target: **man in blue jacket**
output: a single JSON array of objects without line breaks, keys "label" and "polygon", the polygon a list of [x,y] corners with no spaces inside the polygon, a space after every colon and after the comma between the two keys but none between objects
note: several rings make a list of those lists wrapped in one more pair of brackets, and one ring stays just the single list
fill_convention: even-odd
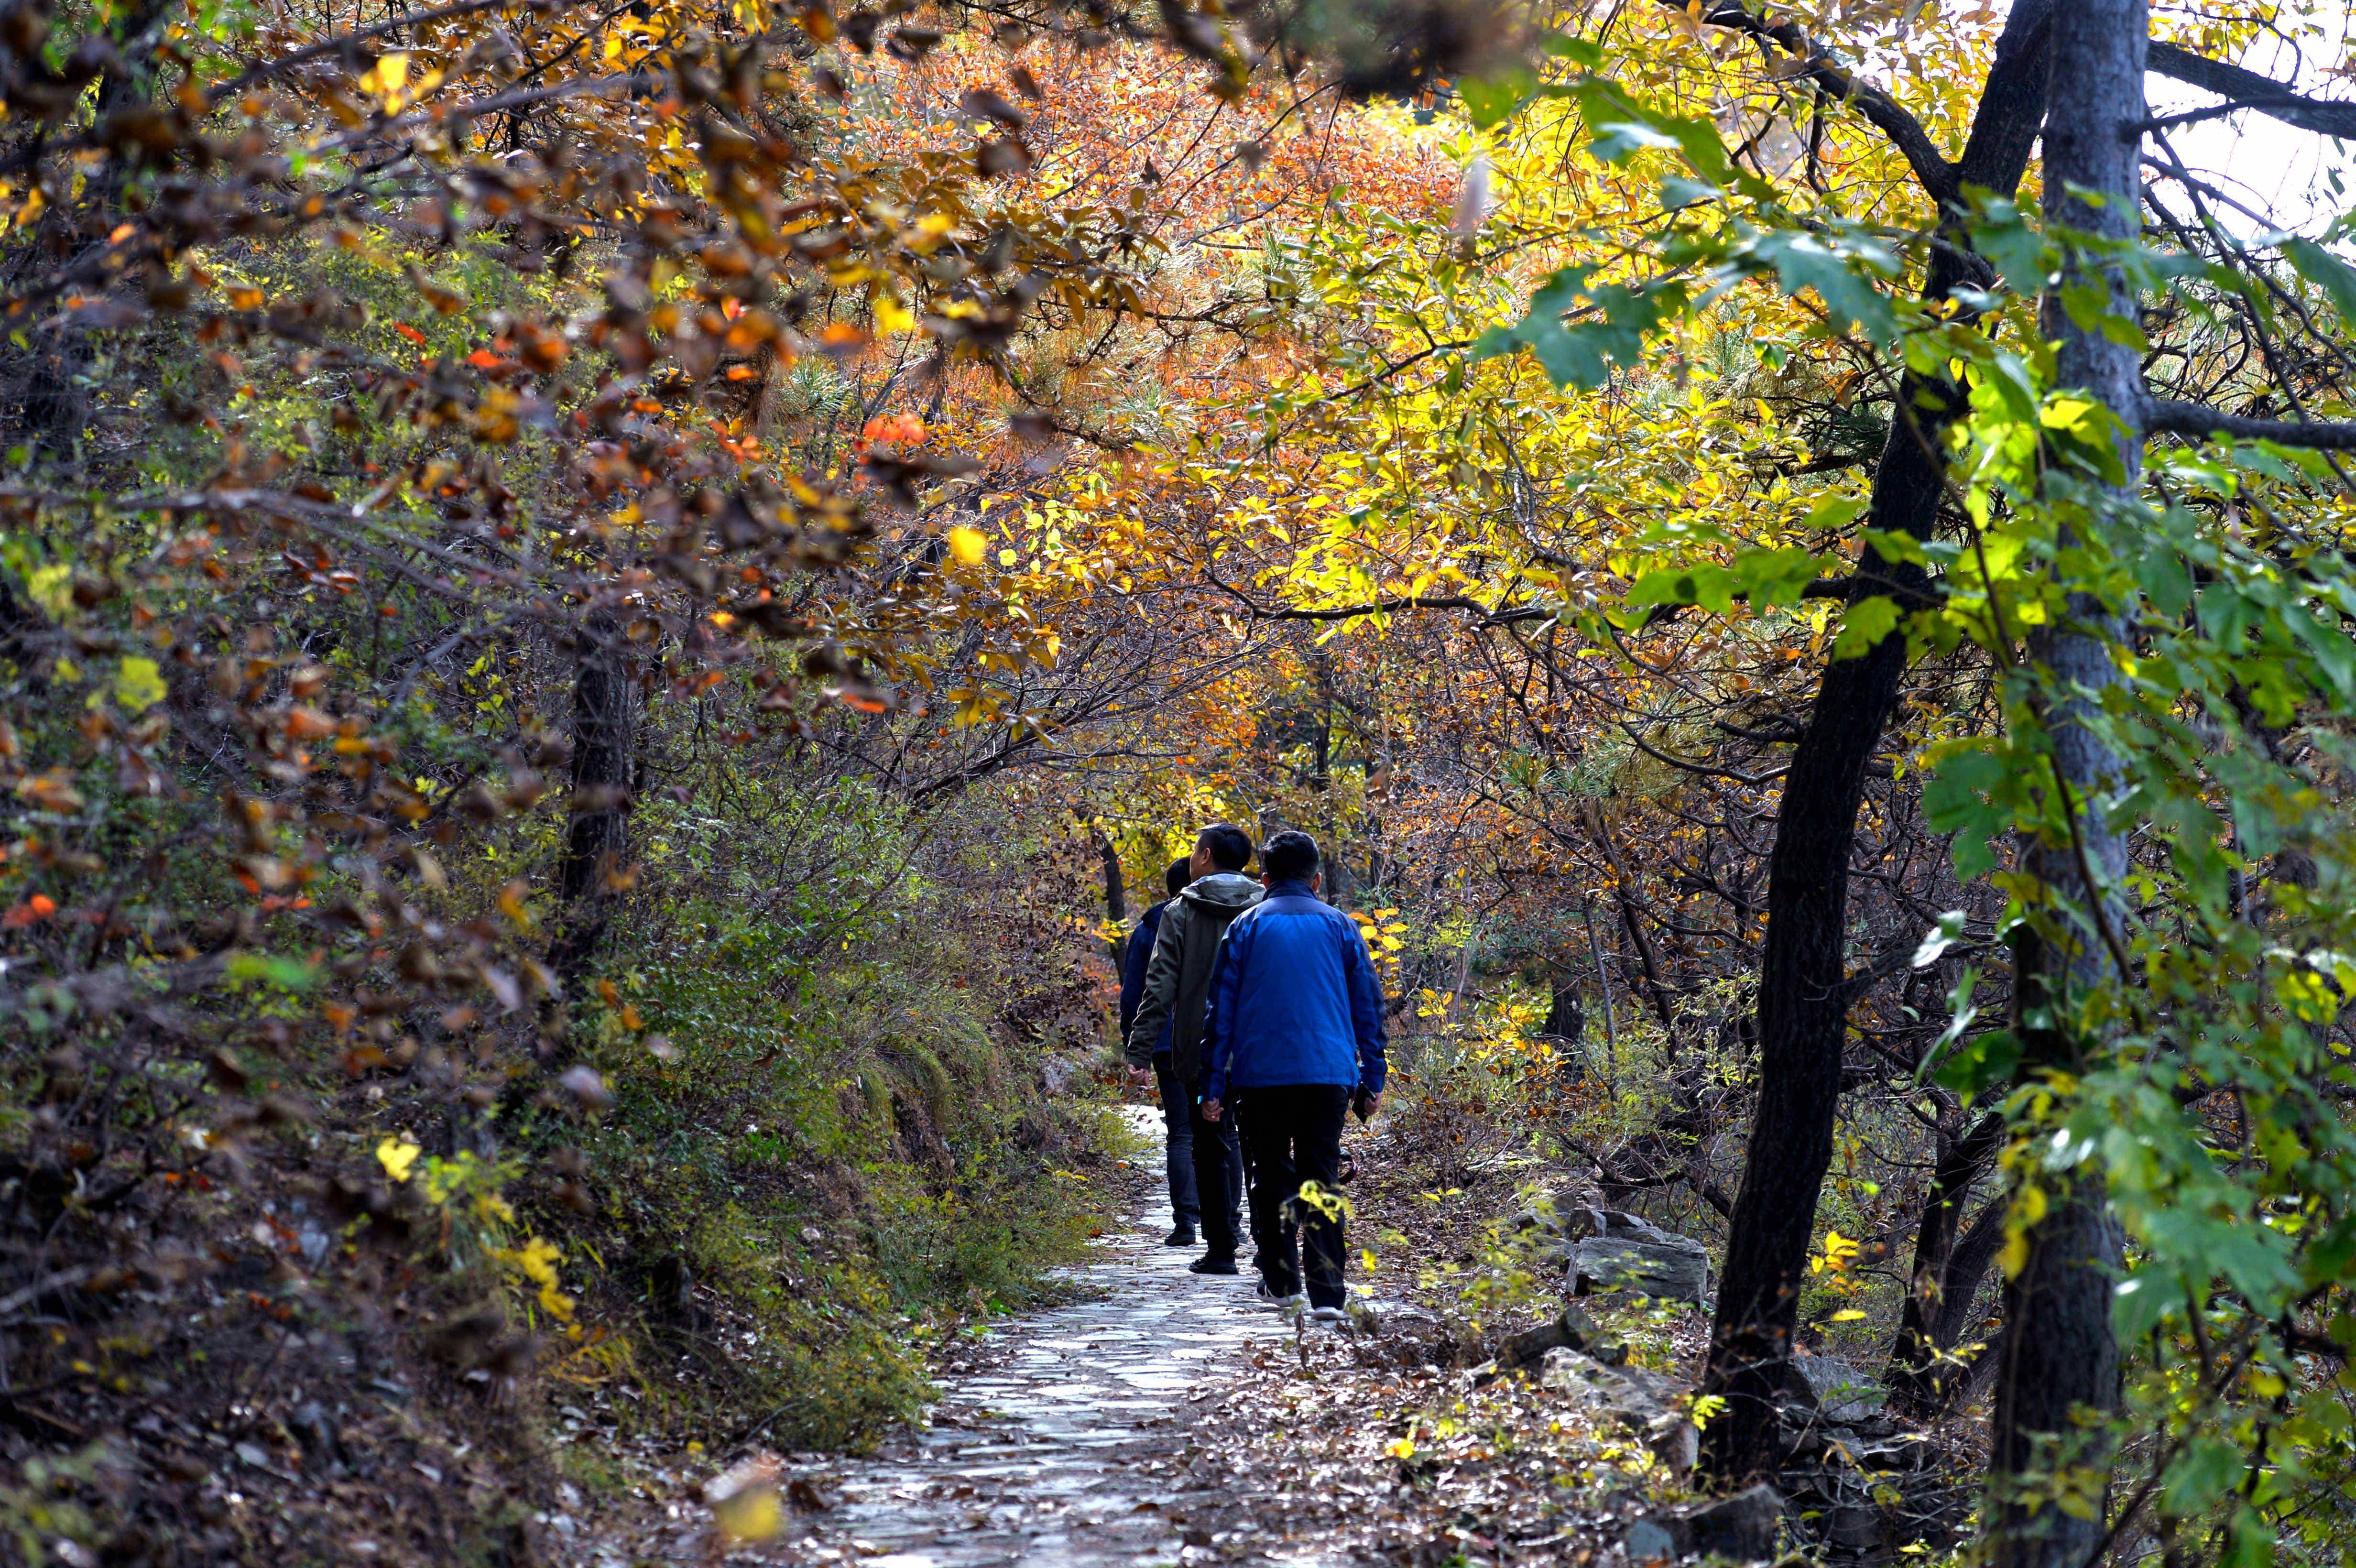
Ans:
[{"label": "man in blue jacket", "polygon": [[[1344,1237],[1339,1211],[1301,1196],[1309,1182],[1338,1199],[1341,1131],[1355,1099],[1361,1120],[1371,1118],[1386,1079],[1384,1004],[1370,957],[1355,922],[1320,900],[1320,852],[1305,832],[1276,834],[1261,849],[1266,896],[1228,925],[1213,970],[1202,1115],[1213,1122],[1233,1107],[1253,1176],[1254,1232],[1262,1243],[1262,1270],[1269,1290],[1325,1322],[1344,1317]],[[1304,1297],[1301,1253],[1288,1221],[1301,1225],[1307,1256]]]},{"label": "man in blue jacket", "polygon": [[[1174,1224],[1164,1243],[1173,1247],[1194,1245],[1201,1219],[1192,1147],[1193,1104],[1188,1092],[1173,1072],[1170,1025],[1165,1021],[1154,1044],[1151,1059],[1165,1124],[1165,1170]],[[1119,1005],[1120,1035],[1124,1043],[1129,1037],[1144,991],[1149,962],[1167,905],[1192,881],[1189,859],[1173,859],[1165,871],[1166,898],[1145,910],[1127,945]]]}]

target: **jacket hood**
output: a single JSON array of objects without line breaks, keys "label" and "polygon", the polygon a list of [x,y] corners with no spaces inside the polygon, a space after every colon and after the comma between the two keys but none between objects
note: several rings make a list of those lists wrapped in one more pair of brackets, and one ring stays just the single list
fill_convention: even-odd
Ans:
[{"label": "jacket hood", "polygon": [[1265,891],[1256,880],[1238,872],[1215,872],[1190,884],[1180,896],[1189,901],[1205,907],[1222,909],[1240,909],[1259,902]]}]

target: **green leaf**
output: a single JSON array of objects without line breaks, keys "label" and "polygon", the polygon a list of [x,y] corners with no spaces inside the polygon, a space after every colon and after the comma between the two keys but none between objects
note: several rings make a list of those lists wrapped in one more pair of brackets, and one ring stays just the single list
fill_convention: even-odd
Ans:
[{"label": "green leaf", "polygon": [[1604,48],[1597,40],[1552,33],[1544,38],[1541,46],[1544,53],[1562,59],[1589,70],[1600,69],[1604,59]]},{"label": "green leaf", "polygon": [[1898,336],[1899,322],[1895,308],[1876,285],[1878,275],[1886,275],[1883,251],[1852,243],[1837,245],[1805,230],[1781,229],[1762,236],[1749,246],[1749,255],[1773,269],[1782,286],[1792,294],[1814,290],[1840,326],[1853,325],[1877,342],[1887,344]]},{"label": "green leaf", "polygon": [[317,979],[317,966],[303,960],[260,952],[245,951],[232,955],[228,962],[226,974],[232,979],[257,981],[290,991],[307,990]]},{"label": "green leaf", "polygon": [[[1474,362],[1527,348],[1538,361],[1555,386],[1598,389],[1609,383],[1612,363],[1631,367],[1642,359],[1646,334],[1657,328],[1670,309],[1683,305],[1684,290],[1674,283],[1636,288],[1620,284],[1590,285],[1588,269],[1571,266],[1557,272],[1533,295],[1528,315],[1516,325],[1489,328],[1472,346],[1469,355]],[[1562,317],[1576,311],[1583,319],[1567,324]]]},{"label": "green leaf", "polygon": [[1832,649],[1832,657],[1837,661],[1860,656],[1869,652],[1895,629],[1901,613],[1895,601],[1885,595],[1871,595],[1850,605]]},{"label": "green leaf", "polygon": [[1680,146],[1676,138],[1641,123],[1623,122],[1600,125],[1595,128],[1591,146],[1594,155],[1605,162],[1616,165],[1625,164],[1638,153],[1647,149],[1676,150]]},{"label": "green leaf", "polygon": [[1989,202],[1985,219],[1969,229],[1975,249],[1995,264],[2012,293],[2024,297],[2035,296],[2042,288],[2048,272],[2047,251],[2042,238],[2029,227],[2013,203],[1999,200]]},{"label": "green leaf", "polygon": [[2181,555],[2162,539],[2151,539],[2151,548],[2137,557],[2134,566],[2138,587],[2161,614],[2170,619],[2180,616],[2193,596],[2193,584],[2189,567]]},{"label": "green leaf", "polygon": [[1730,610],[1739,581],[1734,572],[1715,564],[1702,564],[1658,569],[1642,575],[1632,589],[1627,601],[1633,608],[1658,604],[1693,604],[1718,614]]},{"label": "green leaf", "polygon": [[1807,585],[1817,578],[1820,565],[1812,552],[1796,547],[1774,549],[1752,549],[1740,552],[1732,566],[1740,589],[1748,595],[1753,610],[1799,603]]},{"label": "green leaf", "polygon": [[1537,83],[1536,77],[1526,69],[1515,69],[1493,77],[1465,79],[1455,84],[1475,129],[1489,130],[1507,120],[1525,104]]},{"label": "green leaf", "polygon": [[2276,1535],[2273,1529],[2256,1509],[2245,1505],[2236,1511],[2232,1524],[2228,1547],[2220,1561],[2219,1568],[2269,1568],[2275,1560]]},{"label": "green leaf", "polygon": [[1725,194],[1722,188],[1713,184],[1679,176],[1671,176],[1663,180],[1661,189],[1661,207],[1665,212],[1719,199]]},{"label": "green leaf", "polygon": [[2196,1516],[2241,1482],[2244,1473],[2244,1456],[2238,1446],[2211,1436],[2196,1438],[2169,1468],[2162,1484],[2161,1506],[2164,1512],[2179,1519]]},{"label": "green leaf", "polygon": [[2083,396],[2064,394],[2050,399],[2040,412],[2040,421],[2054,449],[2110,484],[2124,484],[2126,475],[2120,450],[2125,428],[2115,414],[2104,404]]},{"label": "green leaf", "polygon": [[2122,1341],[2131,1342],[2141,1339],[2162,1321],[2169,1308],[2185,1300],[2180,1285],[2160,1270],[2147,1268],[2132,1274],[2115,1287],[2112,1314],[2114,1331]]},{"label": "green leaf", "polygon": [[2302,278],[2323,291],[2345,323],[2356,324],[2356,271],[2320,245],[2309,240],[2293,239],[2282,244],[2284,253]]},{"label": "green leaf", "polygon": [[1932,1076],[1937,1083],[1963,1094],[1977,1096],[1991,1087],[2009,1082],[2016,1072],[2023,1052],[2020,1041],[2008,1030],[1997,1029],[1975,1037],[1940,1064]]},{"label": "green leaf", "polygon": [[1658,146],[1664,144],[1653,137],[1665,137],[1679,149],[1688,165],[1702,177],[1722,185],[1730,182],[1736,171],[1717,128],[1707,120],[1656,111],[1640,102],[1614,84],[1591,80],[1548,90],[1549,96],[1568,97],[1577,102],[1585,123],[1596,133],[1599,157],[1607,138],[1617,132],[1632,137],[1629,152],[1637,144]]},{"label": "green leaf", "polygon": [[1924,817],[1934,831],[1956,835],[1952,853],[1958,875],[1966,883],[1993,868],[1996,859],[1987,841],[2009,826],[2009,812],[1998,802],[2008,777],[2006,761],[1983,747],[1972,746],[1940,754],[1931,764],[1923,793]]}]

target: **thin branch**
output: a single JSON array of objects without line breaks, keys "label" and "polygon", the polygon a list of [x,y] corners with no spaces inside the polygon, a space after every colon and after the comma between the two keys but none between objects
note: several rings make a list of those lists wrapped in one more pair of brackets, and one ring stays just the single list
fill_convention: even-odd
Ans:
[{"label": "thin branch", "polygon": [[[1943,206],[1957,194],[1957,165],[1944,157],[1917,118],[1886,91],[1854,74],[1794,21],[1773,21],[1752,13],[1741,3],[1726,3],[1709,6],[1700,16],[1701,23],[1773,43],[1803,64],[1796,75],[1826,94],[1852,104],[1901,151],[1927,195]],[[1675,0],[1661,0],[1676,10],[1687,9]]]}]

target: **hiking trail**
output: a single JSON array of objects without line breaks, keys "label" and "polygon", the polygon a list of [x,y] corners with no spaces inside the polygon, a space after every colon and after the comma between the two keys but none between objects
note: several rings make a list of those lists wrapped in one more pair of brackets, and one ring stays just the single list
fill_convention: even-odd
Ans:
[{"label": "hiking trail", "polygon": [[[944,1372],[928,1426],[894,1439],[878,1456],[793,1467],[833,1497],[833,1507],[788,1512],[787,1529],[773,1541],[728,1552],[729,1563],[861,1563],[870,1568],[1154,1568],[1211,1554],[1188,1548],[1176,1520],[1187,1511],[1169,1475],[1144,1464],[1183,1445],[1188,1391],[1209,1381],[1214,1364],[1291,1338],[1290,1326],[1256,1303],[1253,1275],[1200,1277],[1185,1267],[1200,1251],[1161,1244],[1171,1221],[1166,1189],[1157,1179],[1144,1206],[1094,1243],[1098,1254],[1066,1276],[1091,1291],[1089,1299],[1018,1317],[991,1331],[981,1370]],[[709,1560],[709,1513],[692,1503],[672,1505],[672,1520],[637,1541],[597,1545],[584,1560],[590,1568]],[[1121,1106],[1141,1135],[1158,1143],[1162,1128],[1154,1107]],[[1323,1559],[1287,1556],[1304,1566]]]}]

